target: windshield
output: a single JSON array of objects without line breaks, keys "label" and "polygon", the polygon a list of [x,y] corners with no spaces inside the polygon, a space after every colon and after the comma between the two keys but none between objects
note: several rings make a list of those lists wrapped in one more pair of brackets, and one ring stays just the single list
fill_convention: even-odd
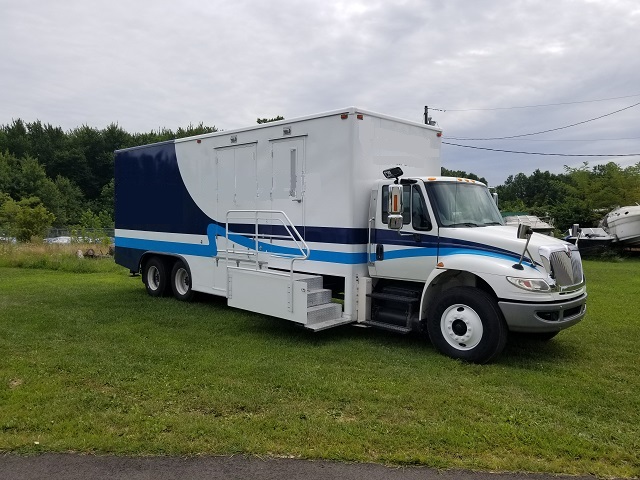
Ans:
[{"label": "windshield", "polygon": [[503,219],[488,189],[483,185],[470,183],[450,182],[426,182],[426,186],[433,200],[435,213],[442,227],[481,227],[491,225],[504,225]]}]

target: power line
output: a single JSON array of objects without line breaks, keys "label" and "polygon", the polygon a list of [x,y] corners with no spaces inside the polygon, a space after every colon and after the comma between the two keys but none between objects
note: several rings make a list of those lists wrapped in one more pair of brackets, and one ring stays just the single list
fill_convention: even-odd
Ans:
[{"label": "power line", "polygon": [[479,111],[491,111],[500,110],[519,109],[532,108],[557,106],[577,104],[598,102],[621,99],[637,97],[640,96],[640,93],[631,95],[601,99],[587,100],[582,101],[566,102],[546,104],[519,106],[505,107],[483,108],[456,109],[436,108],[430,108],[433,110],[443,112],[456,112]]},{"label": "power line", "polygon": [[[597,138],[575,139],[528,139],[516,138],[504,139],[502,140],[525,142],[581,142],[583,143],[587,142],[610,141],[616,141],[639,140],[640,137],[622,137],[620,138]],[[444,137],[447,138],[456,139],[449,137]]]},{"label": "power line", "polygon": [[520,154],[535,155],[550,156],[573,157],[619,157],[640,156],[640,153],[622,154],[570,154],[554,153],[532,152],[516,151],[508,150],[496,149],[466,145],[457,144],[443,141],[442,144],[444,144],[466,148],[485,150],[497,152],[508,153]]},{"label": "power line", "polygon": [[461,141],[475,141],[498,140],[510,139],[547,133],[564,129],[587,123],[592,121],[606,117],[640,105],[640,102],[632,105],[606,114],[583,121],[579,122],[569,125],[541,131],[537,132],[501,137],[481,138],[450,137],[444,137],[449,139]]}]

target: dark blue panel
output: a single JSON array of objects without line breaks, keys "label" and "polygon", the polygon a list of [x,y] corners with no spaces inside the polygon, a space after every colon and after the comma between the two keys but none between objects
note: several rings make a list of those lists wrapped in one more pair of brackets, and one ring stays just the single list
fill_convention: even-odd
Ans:
[{"label": "dark blue panel", "polygon": [[195,203],[189,194],[180,176],[174,142],[168,142],[127,150],[117,151],[115,161],[115,225],[117,229],[125,229],[194,234],[205,234],[208,224],[215,223]]},{"label": "dark blue panel", "polygon": [[123,248],[116,246],[114,255],[115,263],[129,269],[130,271],[137,272],[140,264],[140,260],[142,256],[145,252],[145,250],[134,249],[128,248]]}]

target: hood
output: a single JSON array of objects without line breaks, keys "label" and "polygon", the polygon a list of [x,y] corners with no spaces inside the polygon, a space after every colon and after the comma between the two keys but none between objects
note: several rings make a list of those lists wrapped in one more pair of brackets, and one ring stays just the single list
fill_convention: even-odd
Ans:
[{"label": "hood", "polygon": [[[491,255],[512,259],[519,259],[525,247],[526,239],[517,239],[517,226],[487,226],[485,227],[453,228],[439,228],[440,242],[440,248],[479,250]],[[531,254],[532,259],[535,263],[542,264],[542,260],[539,251],[540,247],[557,247],[571,244],[562,240],[533,232],[525,256],[525,260]]]}]

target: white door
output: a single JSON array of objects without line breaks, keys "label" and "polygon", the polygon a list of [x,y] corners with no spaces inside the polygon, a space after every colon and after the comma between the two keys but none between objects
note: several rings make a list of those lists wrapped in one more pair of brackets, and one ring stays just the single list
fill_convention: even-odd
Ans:
[{"label": "white door", "polygon": [[305,143],[305,136],[271,141],[272,164],[271,209],[284,211],[299,230],[304,228],[304,217],[303,213],[304,191]]},{"label": "white door", "polygon": [[431,212],[423,186],[419,183],[403,186],[403,228],[399,232],[388,228],[387,219],[388,185],[382,185],[377,193],[378,200],[376,210],[375,226],[372,230],[369,247],[370,257],[370,272],[372,276],[383,278],[393,278],[407,280],[424,281],[435,267],[437,260],[438,245],[437,226]]}]

